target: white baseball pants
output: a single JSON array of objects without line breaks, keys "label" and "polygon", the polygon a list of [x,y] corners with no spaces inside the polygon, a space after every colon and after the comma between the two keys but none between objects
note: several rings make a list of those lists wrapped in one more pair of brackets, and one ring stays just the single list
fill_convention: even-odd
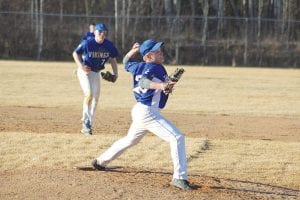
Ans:
[{"label": "white baseball pants", "polygon": [[91,126],[94,120],[95,114],[95,113],[100,94],[100,78],[99,73],[98,73],[91,71],[87,73],[80,68],[78,68],[77,72],[77,76],[79,80],[81,88],[82,88],[84,96],[83,104],[82,119],[80,119],[84,122],[89,121]]},{"label": "white baseball pants", "polygon": [[122,154],[125,150],[134,145],[138,143],[148,131],[153,133],[162,139],[170,144],[171,152],[171,156],[173,163],[173,178],[179,179],[183,179],[187,180],[187,165],[185,149],[185,139],[183,134],[169,121],[162,116],[159,109],[144,105],[138,102],[132,109],[132,117],[133,121],[127,135],[117,141],[108,149],[101,155],[97,159],[97,163],[103,166],[106,166],[110,162],[115,159]]}]

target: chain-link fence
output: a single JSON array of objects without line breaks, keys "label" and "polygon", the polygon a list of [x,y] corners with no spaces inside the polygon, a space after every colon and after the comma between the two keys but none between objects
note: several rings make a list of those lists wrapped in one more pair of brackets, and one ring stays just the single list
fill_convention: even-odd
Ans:
[{"label": "chain-link fence", "polygon": [[[75,47],[80,43],[83,33],[88,30],[88,22],[101,22],[106,24],[109,29],[109,39],[115,43],[123,56],[127,52],[135,41],[140,42],[148,38],[152,38],[165,42],[164,51],[167,63],[178,64],[209,65],[250,66],[295,67],[300,67],[300,21],[287,21],[259,18],[226,18],[210,17],[164,16],[149,17],[141,16],[119,17],[111,16],[97,16],[46,14],[41,15],[33,13],[9,12],[0,12],[0,23],[1,28],[0,35],[0,54],[2,59],[31,59],[68,61],[72,59],[71,54]],[[121,61],[122,56],[118,59]]]}]

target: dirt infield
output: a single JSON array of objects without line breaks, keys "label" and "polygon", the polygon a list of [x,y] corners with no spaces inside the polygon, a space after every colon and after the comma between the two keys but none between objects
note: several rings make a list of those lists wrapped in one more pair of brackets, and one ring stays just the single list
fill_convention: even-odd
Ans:
[{"label": "dirt infield", "polygon": [[[89,162],[100,152],[104,150],[116,139],[126,134],[131,122],[130,110],[134,102],[131,92],[131,78],[121,70],[120,78],[116,84],[102,82],[102,90],[95,123],[93,136],[87,137],[79,133],[81,126],[80,120],[82,95],[77,81],[72,74],[73,63],[49,63],[0,61],[0,145],[0,199],[155,199],[300,199],[300,93],[300,70],[219,68],[188,68],[181,83],[170,98],[168,106],[163,112],[186,136],[189,171],[189,180],[196,189],[192,191],[182,191],[172,187],[169,183],[172,177],[171,163],[169,159],[169,148],[167,144],[159,143],[151,136],[142,140],[141,145],[137,146],[111,165],[118,167],[105,172],[92,170]],[[152,152],[158,157],[151,157]]]},{"label": "dirt infield", "polygon": [[[262,117],[219,115],[191,114],[184,114],[170,113],[166,112],[165,116],[177,125],[181,131],[185,133],[187,137],[196,137],[200,138],[205,137],[211,139],[244,139],[249,140],[253,139],[282,141],[291,142],[300,142],[300,130],[298,118],[280,117]],[[61,132],[71,134],[77,134],[81,127],[80,118],[80,110],[73,110],[61,108],[52,108],[32,107],[0,107],[0,118],[1,122],[0,131],[5,132],[25,132],[42,133]],[[112,134],[117,133],[122,134],[126,134],[131,122],[130,110],[99,110],[94,128],[95,134]],[[116,127],[115,123],[119,124]]]},{"label": "dirt infield", "polygon": [[[1,192],[0,199],[134,199],[227,199],[297,199],[300,195],[299,186],[281,186],[249,181],[200,175],[190,175],[190,182],[195,186],[196,190],[189,192],[183,192],[173,188],[168,184],[173,174],[163,171],[131,168],[127,166],[107,172],[94,171],[89,165],[85,168],[77,169],[55,169],[47,167],[38,167],[4,171],[0,173]],[[300,141],[300,135],[295,132],[299,128],[297,119],[274,117],[247,117],[192,115],[186,114],[178,116],[167,112],[166,116],[175,121],[188,137],[206,137],[210,139],[224,139],[237,138],[245,140],[255,138],[270,141],[282,140],[287,142]],[[73,119],[79,117],[77,112],[68,110],[49,108],[0,107],[0,118],[1,122],[0,131],[5,132],[30,132],[38,134],[57,132],[72,134],[79,134],[80,124]],[[101,119],[98,119],[95,128],[95,135],[110,134],[121,132],[125,133],[130,123],[130,118],[127,111],[116,111],[98,110]],[[116,121],[120,126],[113,126]]]},{"label": "dirt infield", "polygon": [[202,176],[191,176],[190,181],[195,185],[197,189],[192,191],[181,191],[170,187],[168,180],[172,175],[158,172],[145,171],[125,168],[125,169],[116,170],[111,172],[105,172],[95,171],[88,169],[82,171],[78,170],[52,169],[27,169],[16,172],[1,173],[0,179],[1,183],[10,183],[1,185],[1,199],[193,199],[197,200],[204,199],[295,199],[299,198],[299,190],[283,187],[253,182]]}]

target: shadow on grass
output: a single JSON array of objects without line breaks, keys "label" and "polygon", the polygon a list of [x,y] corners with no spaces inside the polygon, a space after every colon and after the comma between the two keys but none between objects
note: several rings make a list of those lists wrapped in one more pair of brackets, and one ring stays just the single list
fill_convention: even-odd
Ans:
[{"label": "shadow on grass", "polygon": [[96,170],[95,168],[91,167],[75,167],[75,169],[77,169],[81,171],[112,171],[119,172],[123,172],[125,171],[115,170],[117,169],[121,169],[124,167],[120,166],[108,166],[110,167],[106,167],[105,170]]},{"label": "shadow on grass", "polygon": [[216,191],[225,191],[238,192],[250,194],[250,195],[267,197],[273,199],[300,199],[300,190],[291,188],[262,183],[250,181],[241,180],[225,178],[208,177],[196,175],[193,177],[201,177],[205,179],[210,179],[212,180],[212,184],[209,188]]},{"label": "shadow on grass", "polygon": [[[126,168],[126,169],[121,166],[107,166],[105,170],[97,170],[92,167],[74,167],[77,169],[81,171],[96,171],[103,172],[108,171],[106,172],[120,173],[124,173],[141,174],[158,174],[162,176],[172,176],[172,173],[168,172],[155,171],[145,170],[139,170],[131,168]],[[201,186],[195,184],[191,184],[191,187],[195,190],[201,188]]]}]

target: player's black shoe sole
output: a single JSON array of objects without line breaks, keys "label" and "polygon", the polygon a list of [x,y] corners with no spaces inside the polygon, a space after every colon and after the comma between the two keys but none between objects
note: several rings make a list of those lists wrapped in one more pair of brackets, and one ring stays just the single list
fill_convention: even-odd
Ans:
[{"label": "player's black shoe sole", "polygon": [[96,159],[92,161],[91,164],[96,170],[106,171],[105,170],[107,169],[105,167],[98,164],[97,165],[97,160]]},{"label": "player's black shoe sole", "polygon": [[187,180],[178,179],[174,179],[171,181],[171,185],[175,187],[179,188],[183,190],[191,190],[193,189],[190,184]]}]

